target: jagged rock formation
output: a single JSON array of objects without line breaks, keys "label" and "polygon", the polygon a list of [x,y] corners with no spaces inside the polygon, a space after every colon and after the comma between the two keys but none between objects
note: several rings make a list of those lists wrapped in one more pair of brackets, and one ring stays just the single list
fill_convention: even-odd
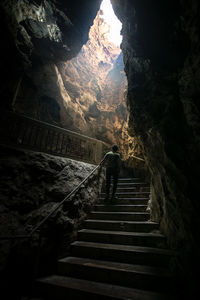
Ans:
[{"label": "jagged rock formation", "polygon": [[199,157],[199,127],[200,123],[199,114],[199,105],[197,100],[199,96],[199,85],[195,85],[200,79],[199,49],[200,45],[199,34],[199,2],[193,0],[190,4],[186,1],[162,1],[162,3],[154,1],[123,1],[113,0],[112,2],[116,13],[123,24],[122,32],[123,36],[122,49],[124,55],[125,69],[128,80],[129,125],[130,129],[138,138],[143,149],[147,165],[152,177],[152,218],[160,222],[161,228],[167,235],[169,243],[180,250],[182,260],[180,264],[184,271],[186,277],[190,277],[191,282],[194,281],[192,291],[195,285],[195,271],[199,256],[196,246],[199,242],[199,201],[194,194],[198,195],[198,178],[200,162]]},{"label": "jagged rock formation", "polygon": [[66,106],[66,110],[69,111],[73,121],[72,125],[79,130],[90,136],[103,140],[108,143],[116,143],[123,145],[122,138],[122,133],[126,124],[126,105],[125,101],[126,79],[124,69],[122,54],[120,48],[108,41],[106,34],[108,30],[108,26],[101,16],[102,12],[99,11],[90,30],[88,43],[83,46],[78,56],[67,62],[61,65],[59,69],[62,77],[63,83],[68,94],[68,99],[64,100]]},{"label": "jagged rock formation", "polygon": [[[12,106],[14,110],[32,117],[103,140],[109,144],[118,143],[125,159],[128,157],[129,148],[127,143],[122,140],[122,135],[127,137],[126,142],[129,136],[126,129],[126,123],[127,117],[125,100],[126,80],[121,49],[106,39],[109,26],[103,19],[102,12],[99,12],[89,33],[89,41],[82,48],[78,56],[70,61],[71,57],[76,55],[80,49],[80,42],[85,43],[87,34],[80,38],[81,33],[76,31],[65,10],[61,12],[59,7],[50,2],[45,1],[38,4],[26,1],[20,1],[15,6],[15,13],[10,15],[14,22],[19,36],[15,37],[15,43],[25,65],[32,64],[32,68],[28,68],[19,80],[17,89]],[[4,3],[3,6],[6,11],[9,5]],[[72,44],[72,35],[76,43]],[[64,21],[66,28],[61,27]],[[26,52],[24,44],[26,42]]]},{"label": "jagged rock formation", "polygon": [[[87,42],[89,29],[92,24],[101,2],[101,0],[89,0],[85,2],[78,0],[74,0],[70,5],[64,0],[57,1],[49,0],[22,0],[18,1],[10,0],[3,0],[0,4],[0,13],[1,19],[0,30],[2,41],[1,54],[4,60],[1,60],[1,68],[6,75],[2,82],[3,83],[0,91],[1,95],[5,100],[1,105],[8,107],[12,106],[12,101],[15,91],[16,86],[21,76],[27,73],[30,81],[30,70],[26,71],[28,67],[36,68],[50,62],[56,62],[69,59],[75,56],[80,50],[83,44]],[[28,98],[36,88],[31,81]],[[10,79],[7,83],[8,73]]]},{"label": "jagged rock formation", "polygon": [[[126,142],[128,137],[126,126],[127,115],[126,113],[125,92],[127,83],[124,71],[123,58],[120,48],[109,42],[106,35],[109,29],[107,24],[101,16],[102,12],[98,12],[90,31],[88,42],[82,48],[77,57],[65,62],[56,63],[50,62],[35,67],[29,71],[29,75],[23,77],[14,105],[15,110],[35,118],[67,128],[107,142],[109,144],[117,143],[119,145],[125,159],[127,159],[129,148]],[[122,135],[127,137],[125,141],[122,139]]]},{"label": "jagged rock formation", "polygon": [[[0,226],[1,236],[20,235],[26,235],[64,199],[86,176],[90,174],[95,167],[94,165],[65,158],[29,151],[16,150],[1,146],[0,147],[1,158],[0,163],[1,179],[0,186],[1,194],[0,213]],[[66,201],[46,222],[40,229],[42,238],[40,253],[43,262],[38,272],[47,272],[54,268],[54,263],[59,256],[67,252],[70,242],[74,240],[77,228],[86,217],[88,213],[94,205],[95,199],[100,191],[103,173],[99,174],[96,172],[91,176],[90,181],[86,181],[78,192]],[[18,296],[18,291],[29,289],[30,282],[37,259],[38,244],[37,233],[31,240],[25,239],[13,240],[0,240],[0,276],[2,287],[9,289],[10,283],[15,291],[16,298]]]},{"label": "jagged rock formation", "polygon": [[[122,48],[128,82],[129,128],[131,134],[136,135],[143,150],[147,165],[152,177],[152,218],[160,222],[162,231],[166,234],[170,245],[180,250],[181,256],[180,263],[188,285],[195,287],[195,275],[196,265],[200,261],[198,243],[199,235],[199,217],[198,184],[200,162],[199,157],[199,68],[199,1],[195,0],[189,2],[185,0],[174,1],[130,0],[112,0],[115,11],[123,24],[122,32],[123,36]],[[28,32],[29,39],[25,39],[15,28],[19,27],[11,20],[15,19],[12,7],[15,7],[16,1],[1,1],[1,8],[6,4],[10,5],[8,13],[1,9],[1,34],[3,45],[3,53],[1,62],[4,75],[1,88],[2,104],[8,103],[12,98],[16,80],[19,76],[21,68],[20,62],[26,59],[18,54],[19,42],[33,66],[25,76],[23,80],[24,96],[27,100],[26,105],[26,112],[37,116],[38,112],[36,106],[41,105],[43,113],[47,113],[46,117],[59,124],[63,104],[62,97],[58,97],[56,84],[52,88],[52,82],[58,79],[58,85],[62,86],[61,93],[65,90],[61,75],[57,76],[59,62],[62,52],[56,45],[60,45],[48,38],[47,47],[49,51],[44,50],[45,42],[41,44],[41,49],[38,60],[37,51],[30,51],[31,47],[38,50],[37,43],[39,39],[46,40],[39,36],[34,38],[34,30]],[[48,1],[66,15],[74,26],[75,31],[84,28],[84,34],[88,35],[88,30],[97,12],[100,1],[74,1],[73,2],[65,1]],[[78,51],[76,47],[78,42],[79,51],[83,43],[82,38],[69,30],[66,36],[73,45],[71,56],[76,55]],[[67,22],[62,22],[64,14],[59,13],[60,29],[63,33]],[[70,110],[66,120],[67,124],[73,125]],[[35,25],[46,25],[42,22],[34,21],[31,28]],[[55,107],[54,115],[48,113],[53,109],[48,107]],[[52,53],[52,61],[47,53]],[[21,31],[26,29],[20,24]],[[42,84],[48,79],[48,85]],[[51,86],[51,95],[47,94]],[[196,297],[190,294],[190,299]],[[94,107],[93,115],[97,109]],[[191,288],[190,293],[195,289]],[[35,77],[35,82],[31,79]]]}]

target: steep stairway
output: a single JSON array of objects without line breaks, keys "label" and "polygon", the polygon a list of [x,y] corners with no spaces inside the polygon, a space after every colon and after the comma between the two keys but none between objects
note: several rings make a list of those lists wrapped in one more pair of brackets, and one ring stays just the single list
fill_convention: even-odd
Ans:
[{"label": "steep stairway", "polygon": [[37,293],[42,299],[55,300],[80,299],[119,299],[150,300],[175,299],[174,294],[175,283],[174,278],[170,270],[170,261],[177,254],[167,249],[165,237],[159,231],[158,224],[150,221],[150,215],[147,209],[147,205],[149,198],[149,186],[137,178],[120,178],[118,184],[117,195],[118,199],[112,204],[105,204],[104,201],[105,194],[102,193],[100,199],[87,219],[84,223],[83,229],[79,230],[77,240],[71,244],[70,256],[63,258],[58,261],[57,274],[47,277],[38,279],[36,283],[36,289]]}]

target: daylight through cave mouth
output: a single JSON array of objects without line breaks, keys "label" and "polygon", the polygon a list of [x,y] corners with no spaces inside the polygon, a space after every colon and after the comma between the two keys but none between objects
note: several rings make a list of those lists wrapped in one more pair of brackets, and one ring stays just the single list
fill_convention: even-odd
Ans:
[{"label": "daylight through cave mouth", "polygon": [[103,0],[100,7],[101,12],[100,15],[108,25],[109,26],[107,36],[108,40],[116,45],[116,46],[120,46],[122,39],[121,31],[122,25],[122,24],[116,16],[113,10],[110,0]]}]

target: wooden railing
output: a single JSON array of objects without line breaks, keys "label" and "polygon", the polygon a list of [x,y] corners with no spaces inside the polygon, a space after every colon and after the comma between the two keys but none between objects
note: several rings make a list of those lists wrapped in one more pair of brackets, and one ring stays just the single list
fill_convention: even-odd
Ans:
[{"label": "wooden railing", "polygon": [[103,142],[96,139],[85,136],[78,133],[74,132],[40,121],[9,111],[5,111],[1,113],[0,127],[1,143],[8,145],[32,150],[71,158],[91,163],[98,164],[107,150],[109,146]]}]

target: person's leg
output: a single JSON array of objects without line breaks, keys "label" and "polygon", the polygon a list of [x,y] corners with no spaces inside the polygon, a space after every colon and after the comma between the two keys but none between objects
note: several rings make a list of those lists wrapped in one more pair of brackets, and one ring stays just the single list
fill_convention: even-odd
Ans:
[{"label": "person's leg", "polygon": [[106,170],[106,199],[109,199],[109,195],[111,180],[111,171],[108,167]]},{"label": "person's leg", "polygon": [[113,176],[113,184],[112,199],[116,198],[115,197],[115,195],[117,187],[119,174],[118,172],[114,170],[112,174]]}]

